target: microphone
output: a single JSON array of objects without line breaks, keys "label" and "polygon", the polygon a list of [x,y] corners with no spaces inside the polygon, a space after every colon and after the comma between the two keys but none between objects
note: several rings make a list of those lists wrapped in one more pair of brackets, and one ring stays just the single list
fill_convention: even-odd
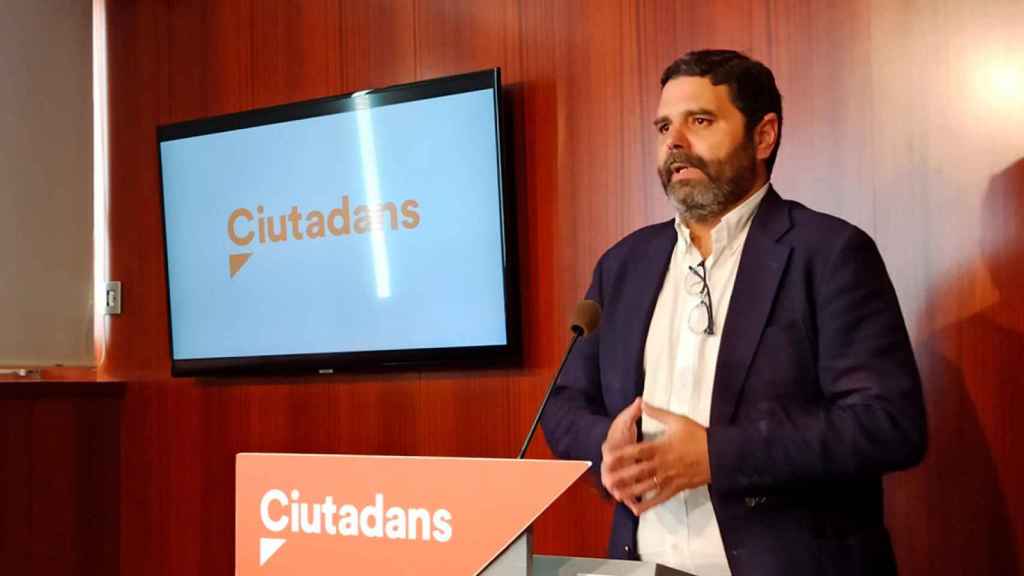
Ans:
[{"label": "microphone", "polygon": [[596,330],[600,321],[601,313],[600,305],[591,300],[583,300],[577,303],[570,329],[574,335],[563,357],[560,365],[552,381],[547,390],[520,451],[516,459],[523,459],[538,426],[544,410],[549,400],[551,393],[563,370],[569,355],[580,338]]}]

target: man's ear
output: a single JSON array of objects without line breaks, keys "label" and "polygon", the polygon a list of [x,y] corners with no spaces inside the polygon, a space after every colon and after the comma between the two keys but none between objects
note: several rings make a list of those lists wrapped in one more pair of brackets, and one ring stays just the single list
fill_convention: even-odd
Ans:
[{"label": "man's ear", "polygon": [[766,160],[771,154],[778,139],[778,117],[776,113],[772,112],[765,115],[754,130],[754,138],[756,157],[760,160]]}]

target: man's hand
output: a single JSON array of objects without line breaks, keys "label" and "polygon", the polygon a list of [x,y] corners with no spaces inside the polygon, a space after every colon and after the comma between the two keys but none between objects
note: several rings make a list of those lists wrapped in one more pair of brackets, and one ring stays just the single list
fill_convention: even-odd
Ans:
[{"label": "man's hand", "polygon": [[[643,403],[642,411],[665,426],[664,434],[654,441],[617,444],[609,442],[619,420],[628,414],[630,417],[637,403],[635,402],[614,420],[603,448],[602,482],[615,499],[624,503],[638,516],[645,511],[664,502],[681,491],[711,483],[706,429],[689,418]],[[629,421],[631,426],[635,421],[635,416]]]},{"label": "man's hand", "polygon": [[641,399],[638,397],[614,418],[609,429],[602,447],[601,481],[605,488],[616,500],[621,502],[622,498],[619,493],[621,488],[628,486],[627,477],[623,475],[623,469],[628,467],[628,463],[623,459],[614,457],[618,452],[627,447],[637,445],[637,434],[636,423],[641,414]]}]

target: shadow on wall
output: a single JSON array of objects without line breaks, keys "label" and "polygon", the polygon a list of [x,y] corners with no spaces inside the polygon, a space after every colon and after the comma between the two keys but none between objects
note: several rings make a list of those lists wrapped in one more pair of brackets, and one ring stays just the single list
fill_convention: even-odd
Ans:
[{"label": "shadow on wall", "polygon": [[[930,448],[924,464],[910,473],[893,476],[888,494],[889,518],[903,574],[1020,575],[1024,535],[1024,387],[1021,376],[1024,363],[1024,233],[1024,158],[992,177],[985,194],[982,227],[982,266],[960,271],[932,290],[921,326],[931,326],[929,319],[949,316],[949,311],[974,310],[980,300],[993,302],[959,320],[930,332],[919,352],[929,418]],[[982,300],[986,292],[994,291],[992,297]]]}]

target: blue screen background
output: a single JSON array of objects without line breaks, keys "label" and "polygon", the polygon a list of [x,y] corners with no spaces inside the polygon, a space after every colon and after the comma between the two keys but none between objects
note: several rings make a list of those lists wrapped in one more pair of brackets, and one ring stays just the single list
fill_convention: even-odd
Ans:
[{"label": "blue screen background", "polygon": [[[492,345],[506,344],[500,200],[493,90],[482,90],[258,127],[162,142],[161,153],[174,359],[183,359]],[[238,208],[276,218],[297,206],[304,216],[314,209],[326,215],[341,205],[342,197],[348,195],[351,227],[357,205],[416,200],[420,223],[413,229],[384,227],[382,232],[318,238],[260,243],[258,236],[248,246],[238,247],[228,236],[228,216]],[[252,251],[252,256],[233,278],[229,277],[228,255]],[[235,226],[239,233],[258,232],[256,220]]]}]

